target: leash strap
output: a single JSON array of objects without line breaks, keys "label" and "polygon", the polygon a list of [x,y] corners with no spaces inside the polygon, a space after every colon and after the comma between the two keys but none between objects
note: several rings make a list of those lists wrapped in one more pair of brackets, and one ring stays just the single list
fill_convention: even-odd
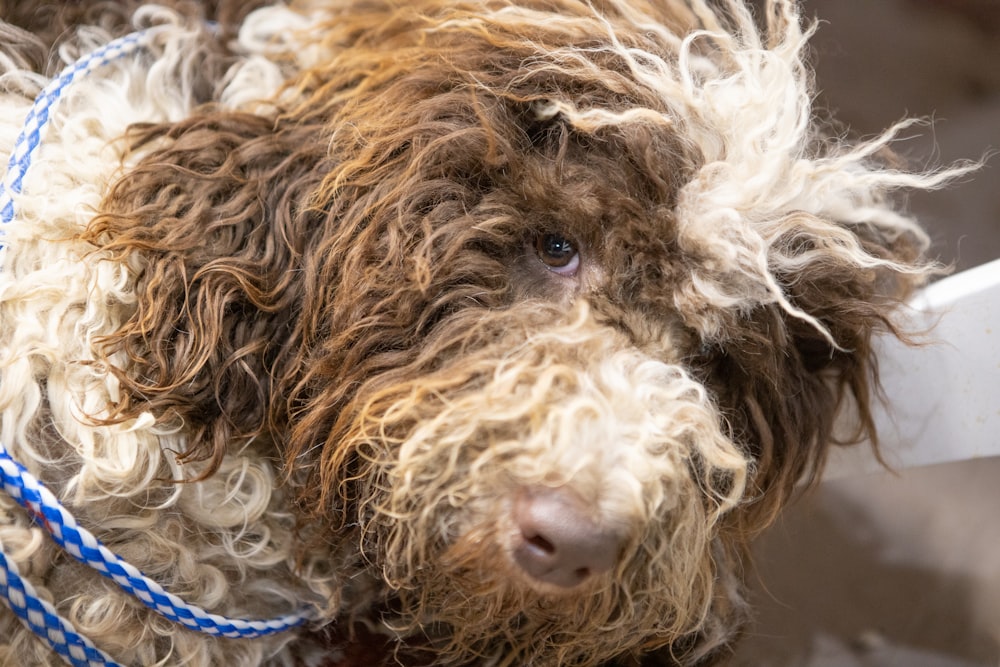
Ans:
[{"label": "leash strap", "polygon": [[42,483],[11,457],[8,451],[0,443],[0,488],[30,513],[38,524],[45,527],[57,544],[78,561],[92,568],[113,581],[148,607],[166,618],[190,629],[213,635],[235,638],[254,638],[283,631],[301,624],[309,617],[305,612],[294,613],[271,620],[245,620],[225,618],[189,604],[167,591],[108,549],[91,533],[80,526],[72,515]]},{"label": "leash strap", "polygon": [[51,648],[73,667],[121,667],[118,663],[94,646],[88,639],[77,632],[70,623],[61,617],[52,605],[39,596],[32,585],[21,577],[14,563],[6,558],[5,554],[0,549],[0,594],[6,601],[10,609],[37,635],[47,642]]},{"label": "leash strap", "polygon": [[[29,512],[66,552],[114,582],[149,608],[184,627],[212,635],[237,638],[253,638],[285,631],[303,624],[314,616],[308,608],[270,620],[231,619],[208,612],[173,595],[109,550],[90,532],[78,525],[73,516],[44,485],[10,455],[0,443],[0,488]],[[24,177],[41,142],[42,131],[63,91],[76,80],[111,62],[148,46],[153,35],[163,28],[153,27],[115,40],[70,65],[41,91],[30,110],[9,159],[7,172],[0,186],[0,249],[4,244],[7,226],[15,217],[13,196],[22,191]],[[40,598],[32,585],[21,577],[13,561],[6,557],[0,543],[0,594],[11,609],[33,631],[74,667],[122,667],[74,629],[71,623],[60,617],[52,605]]]},{"label": "leash strap", "polygon": [[[41,142],[41,132],[49,119],[50,111],[59,99],[63,91],[76,80],[109,63],[148,45],[152,36],[162,29],[154,27],[119,38],[80,59],[66,68],[39,93],[27,115],[9,158],[5,177],[0,184],[0,225],[10,223],[14,217],[14,205],[12,197],[22,191],[24,177]],[[0,239],[6,232],[0,227]]]}]

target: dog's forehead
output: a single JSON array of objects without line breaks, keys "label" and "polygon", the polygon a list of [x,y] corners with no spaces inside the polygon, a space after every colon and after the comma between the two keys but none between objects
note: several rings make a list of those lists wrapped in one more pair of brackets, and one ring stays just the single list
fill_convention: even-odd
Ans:
[{"label": "dog's forehead", "polygon": [[675,207],[681,187],[689,181],[696,168],[698,157],[687,154],[672,128],[623,127],[595,135],[579,135],[556,118],[549,121],[554,127],[546,139],[537,141],[516,156],[516,164],[504,164],[497,182],[516,193],[527,209],[554,219],[582,233],[593,232],[605,236],[620,228],[623,221],[629,219],[645,219],[647,226],[658,211]]}]

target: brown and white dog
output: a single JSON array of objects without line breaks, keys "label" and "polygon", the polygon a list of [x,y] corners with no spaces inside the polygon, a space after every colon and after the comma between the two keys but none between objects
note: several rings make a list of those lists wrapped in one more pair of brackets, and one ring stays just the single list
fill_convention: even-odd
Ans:
[{"label": "brown and white dog", "polygon": [[[806,52],[810,32],[791,1],[771,0],[754,12],[736,0],[305,0],[288,6],[257,3],[7,3],[0,31],[0,154],[5,162],[35,96],[64,65],[135,28],[160,25],[146,48],[108,63],[68,86],[51,114],[6,232],[0,284],[0,442],[109,548],[181,598],[223,616],[267,619],[307,604],[312,624],[260,639],[219,639],[168,622],[54,545],[30,514],[0,493],[0,549],[67,621],[122,665],[599,665],[702,665],[722,658],[749,615],[741,592],[748,544],[825,461],[838,412],[849,407],[865,435],[876,381],[872,336],[895,331],[892,309],[930,274],[925,235],[893,198],[900,188],[935,188],[963,169],[911,174],[881,157],[906,120],[868,142],[852,143],[817,121]],[[60,658],[4,607],[0,612],[0,665],[58,665]]]}]

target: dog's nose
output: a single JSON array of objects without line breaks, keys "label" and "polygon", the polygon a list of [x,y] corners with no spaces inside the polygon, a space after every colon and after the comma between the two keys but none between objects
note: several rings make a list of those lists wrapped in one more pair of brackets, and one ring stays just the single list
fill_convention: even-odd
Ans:
[{"label": "dog's nose", "polygon": [[617,562],[622,546],[622,538],[613,531],[599,525],[591,508],[573,492],[560,489],[523,491],[515,500],[513,517],[520,534],[516,536],[513,553],[516,563],[531,577],[541,582],[565,588],[578,586],[591,577],[611,569]]}]

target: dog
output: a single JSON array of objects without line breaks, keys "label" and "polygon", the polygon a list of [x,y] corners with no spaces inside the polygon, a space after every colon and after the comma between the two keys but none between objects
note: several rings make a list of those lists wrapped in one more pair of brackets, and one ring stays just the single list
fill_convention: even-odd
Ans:
[{"label": "dog", "polygon": [[[889,151],[908,119],[867,141],[855,141],[815,109],[807,42],[814,29],[791,0],[748,6],[734,0],[358,0],[232,3],[98,3],[6,4],[0,29],[0,154],[24,174],[11,186],[0,277],[0,440],[23,479],[37,479],[72,518],[66,527],[15,490],[0,494],[0,549],[9,565],[4,586],[25,581],[64,626],[38,631],[42,612],[18,614],[19,592],[0,611],[1,665],[108,664],[136,665],[709,665],[722,661],[752,615],[743,596],[751,543],[805,483],[818,478],[830,447],[874,436],[870,408],[878,388],[873,338],[904,334],[892,318],[902,302],[939,269],[928,256],[928,237],[901,205],[900,190],[938,188],[967,169],[908,172]],[[291,620],[247,637],[192,629],[161,608],[166,593],[223,621]],[[114,581],[51,538],[80,528],[132,569]],[[17,137],[46,84],[54,89],[27,166]],[[844,414],[854,415],[855,434],[834,428]],[[64,636],[90,642],[59,649]]]}]

